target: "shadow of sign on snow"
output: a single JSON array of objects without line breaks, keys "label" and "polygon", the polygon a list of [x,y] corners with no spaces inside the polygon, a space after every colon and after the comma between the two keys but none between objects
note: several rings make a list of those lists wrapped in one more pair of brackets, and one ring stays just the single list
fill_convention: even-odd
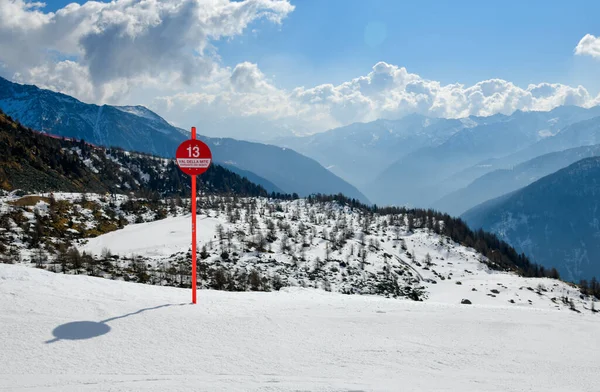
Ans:
[{"label": "shadow of sign on snow", "polygon": [[123,315],[110,318],[98,322],[90,321],[79,321],[66,323],[58,326],[52,331],[54,338],[45,342],[47,344],[56,342],[62,340],[82,340],[94,338],[105,334],[111,331],[111,327],[106,323],[116,320],[139,314],[145,311],[154,310],[161,308],[173,306],[180,306],[189,305],[186,303],[182,303],[180,304],[166,304],[148,308],[144,308],[134,312]]}]

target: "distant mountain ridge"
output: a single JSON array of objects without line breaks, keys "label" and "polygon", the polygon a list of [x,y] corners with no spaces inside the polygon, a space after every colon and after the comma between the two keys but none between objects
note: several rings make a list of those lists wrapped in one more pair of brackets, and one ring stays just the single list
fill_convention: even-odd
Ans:
[{"label": "distant mountain ridge", "polygon": [[476,206],[463,214],[462,218],[474,229],[480,228],[495,233],[514,247],[517,251],[526,253],[534,262],[547,266],[556,266],[563,277],[571,280],[588,279],[594,276],[600,276],[600,157],[593,157],[580,160],[521,189]]},{"label": "distant mountain ridge", "polygon": [[[586,126],[600,114],[600,108],[586,109],[575,107],[561,107],[549,112],[516,112],[510,116],[492,116],[492,118],[474,118],[475,126],[461,129],[439,145],[422,148],[404,156],[384,170],[368,187],[369,191],[368,196],[378,203],[387,204],[393,203],[429,207],[437,200],[447,194],[466,186],[478,177],[490,171],[490,167],[481,166],[479,172],[465,170],[487,159],[505,157],[545,143],[551,144],[556,142],[565,128],[574,127],[582,123]],[[560,148],[525,156],[524,161],[550,151],[572,147],[577,147],[586,143],[573,143],[562,143]]]},{"label": "distant mountain ridge", "polygon": [[[154,112],[142,106],[116,106],[87,104],[67,95],[41,89],[35,86],[16,84],[0,77],[0,109],[26,126],[43,132],[85,140],[98,145],[107,146],[116,146],[127,150],[143,152],[166,157],[172,157],[178,144],[189,137],[189,133],[171,125]],[[341,193],[349,197],[368,202],[367,198],[353,186],[333,174],[313,160],[291,150],[265,144],[246,142],[230,139],[198,136],[211,147],[216,162],[235,166],[245,173],[250,172],[265,180],[264,185],[279,189],[286,193],[297,193],[302,196],[315,193],[330,194]]]},{"label": "distant mountain ridge", "polygon": [[[516,111],[510,115],[498,114],[486,117],[474,116],[458,119],[431,118],[413,113],[397,120],[378,120],[367,123],[357,123],[305,137],[281,138],[274,142],[279,145],[290,147],[315,159],[334,173],[356,185],[373,201],[381,205],[386,204],[426,207],[434,206],[437,200],[468,185],[481,176],[498,169],[507,169],[543,154],[586,145],[600,143],[600,137],[585,135],[586,129],[594,127],[596,117],[600,117],[600,107],[584,108],[573,106],[561,106],[549,111]],[[580,135],[573,131],[579,129]]]},{"label": "distant mountain ridge", "polygon": [[485,201],[519,189],[528,185],[541,178],[565,167],[581,159],[600,155],[600,144],[573,148],[567,150],[554,152],[539,156],[509,169],[499,169],[488,173],[480,177],[466,187],[445,196],[433,204],[434,208],[448,213],[457,216]]},{"label": "distant mountain ridge", "polygon": [[[514,153],[501,157],[486,159],[462,171],[455,174],[454,177],[448,179],[463,178],[471,181],[481,176],[498,169],[507,169],[542,155],[578,147],[600,144],[600,105],[589,109],[578,108],[580,111],[584,110],[585,115],[579,117],[577,121],[562,128],[550,137],[545,138],[527,147]],[[562,109],[561,113],[566,109],[563,107],[554,110]]]},{"label": "distant mountain ridge", "polygon": [[464,127],[472,126],[470,122],[459,120],[432,118],[416,114],[412,114],[398,120],[378,120],[367,123],[356,123],[309,136],[299,137],[291,137],[276,139],[274,143],[294,149],[318,161],[334,173],[355,185],[360,187],[369,183],[373,177],[400,157],[420,148],[439,144]]}]

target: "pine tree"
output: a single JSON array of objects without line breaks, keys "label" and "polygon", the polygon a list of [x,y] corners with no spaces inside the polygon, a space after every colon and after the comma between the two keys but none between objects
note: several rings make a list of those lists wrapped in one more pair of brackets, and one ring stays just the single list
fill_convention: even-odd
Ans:
[{"label": "pine tree", "polygon": [[428,253],[427,253],[424,260],[426,265],[426,266],[430,267],[432,264],[432,259],[430,254]]}]

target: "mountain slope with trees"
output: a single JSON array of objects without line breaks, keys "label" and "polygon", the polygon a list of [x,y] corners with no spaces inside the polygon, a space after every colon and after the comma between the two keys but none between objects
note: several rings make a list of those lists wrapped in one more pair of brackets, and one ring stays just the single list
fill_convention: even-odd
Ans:
[{"label": "mountain slope with trees", "polygon": [[[33,86],[14,83],[0,77],[0,109],[27,127],[46,133],[83,140],[101,146],[122,148],[129,151],[137,151],[168,158],[172,158],[179,144],[190,137],[188,132],[173,126],[151,110],[141,106],[118,106],[86,104],[72,97]],[[367,202],[367,198],[356,188],[330,172],[314,160],[288,149],[275,146],[226,138],[212,138],[201,135],[197,136],[211,147],[214,162],[236,166],[243,171],[251,172],[273,184],[272,191],[280,190],[288,194],[297,193],[304,196],[314,193],[336,194],[340,193]],[[270,187],[266,181],[265,186]]]},{"label": "mountain slope with trees", "polygon": [[[27,128],[16,122],[9,116],[0,111],[0,188],[9,191],[17,189],[26,192],[45,192],[52,191],[112,193],[132,193],[147,197],[172,196],[177,195],[181,197],[189,196],[190,192],[189,177],[181,172],[173,160],[129,152],[117,148],[107,149],[91,145],[83,141],[73,141],[50,137]],[[267,196],[267,190],[218,165],[212,165],[199,181],[199,189],[204,192],[224,194],[229,193],[247,196]]]},{"label": "mountain slope with trees", "polygon": [[555,266],[564,278],[573,281],[600,276],[600,156],[584,159],[539,180],[526,187],[514,192],[486,202],[467,211],[462,216],[471,227],[480,228],[497,234],[500,238],[509,243],[518,251],[526,254],[535,262],[547,267]]},{"label": "mountain slope with trees", "polygon": [[546,154],[520,164],[509,169],[499,169],[484,175],[474,181],[466,187],[447,195],[433,204],[434,208],[447,212],[452,215],[458,216],[473,207],[486,201],[527,186],[537,180],[582,159],[595,156],[600,156],[600,145],[591,145]]}]

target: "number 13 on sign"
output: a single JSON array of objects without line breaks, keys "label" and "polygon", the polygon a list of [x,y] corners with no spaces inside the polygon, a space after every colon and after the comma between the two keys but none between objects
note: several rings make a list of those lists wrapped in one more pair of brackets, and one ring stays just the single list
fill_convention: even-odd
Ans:
[{"label": "number 13 on sign", "polygon": [[200,147],[198,146],[191,146],[191,145],[187,147],[188,155],[189,157],[198,158],[200,157]]}]

